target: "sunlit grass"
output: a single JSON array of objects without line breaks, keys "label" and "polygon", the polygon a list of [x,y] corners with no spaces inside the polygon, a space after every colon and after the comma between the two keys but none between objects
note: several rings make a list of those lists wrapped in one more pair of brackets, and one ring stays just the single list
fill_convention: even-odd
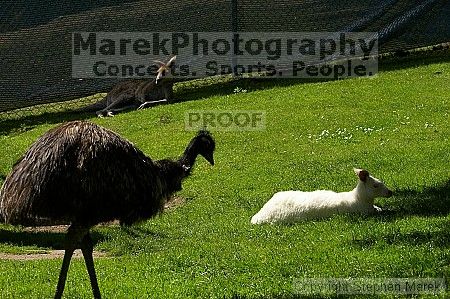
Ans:
[{"label": "sunlit grass", "polygon": [[[107,251],[113,257],[96,259],[100,288],[105,298],[219,298],[246,297],[289,298],[294,296],[293,281],[298,278],[419,277],[448,277],[450,273],[450,236],[449,161],[450,63],[435,63],[386,71],[373,78],[277,86],[271,82],[237,81],[215,94],[214,85],[202,99],[121,114],[112,118],[90,119],[117,132],[134,143],[153,159],[180,155],[193,133],[184,130],[185,112],[191,110],[266,110],[266,130],[250,132],[232,132],[212,131],[217,141],[216,164],[213,168],[200,158],[191,178],[186,181],[180,195],[187,199],[185,204],[158,217],[128,230],[104,227],[94,229],[97,250]],[[249,220],[276,191],[293,189],[310,190],[318,189],[349,190],[357,183],[352,167],[365,167],[394,191],[394,197],[376,201],[385,211],[379,215],[368,217],[346,215],[288,226],[252,226]],[[0,287],[4,298],[33,298],[52,297],[61,260],[28,261],[24,262],[0,260]],[[48,123],[28,124],[26,130],[14,131],[0,137],[0,174],[6,175],[14,163],[37,137],[56,124],[58,120],[49,119]],[[8,226],[0,226],[0,252],[23,252],[23,245],[38,249],[53,248],[47,237],[33,235],[32,242],[25,240],[31,236]],[[82,260],[75,260],[69,269],[66,298],[89,298],[91,293],[87,274]],[[55,242],[61,242],[62,235],[57,235]]]}]

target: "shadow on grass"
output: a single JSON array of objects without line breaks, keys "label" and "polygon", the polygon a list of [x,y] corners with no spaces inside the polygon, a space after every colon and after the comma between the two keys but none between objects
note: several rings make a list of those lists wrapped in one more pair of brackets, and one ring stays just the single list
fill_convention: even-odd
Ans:
[{"label": "shadow on grass", "polygon": [[37,126],[44,124],[53,124],[76,120],[82,120],[92,118],[93,114],[83,113],[70,113],[66,111],[61,111],[57,112],[49,112],[37,115],[27,115],[19,118],[7,119],[0,122],[0,135],[4,135],[17,134],[25,132],[31,130]]},{"label": "shadow on grass", "polygon": [[[115,251],[109,247],[100,245],[101,251],[107,251],[113,253],[117,256],[127,253],[134,252],[139,253],[142,249],[142,239],[149,237],[152,239],[162,239],[167,237],[165,234],[153,231],[139,226],[125,227],[119,227],[101,226],[90,231],[94,246],[100,243],[108,243],[112,236],[117,236],[121,241],[117,243],[121,250]],[[0,244],[2,243],[19,247],[28,246],[51,250],[64,250],[66,233],[58,231],[25,231],[17,229],[4,229],[0,228]]]},{"label": "shadow on grass", "polygon": [[[213,77],[200,80],[186,81],[176,86],[175,98],[175,102],[193,101],[208,98],[214,96],[221,96],[233,94],[237,92],[253,91],[278,87],[284,87],[301,84],[314,83],[330,81],[334,81],[336,79],[300,78],[289,79],[283,78],[217,78]],[[32,129],[36,126],[43,124],[52,124],[75,120],[80,120],[94,117],[93,113],[78,113],[68,110],[63,111],[47,112],[43,114],[33,115],[25,115],[18,118],[7,119],[0,121],[0,135],[8,135],[14,133],[20,133]],[[450,55],[435,55],[420,57],[405,57],[393,59],[387,59],[380,62],[379,71],[387,71],[399,69],[414,68],[440,62],[450,62]]]},{"label": "shadow on grass", "polygon": [[449,180],[441,185],[425,188],[422,190],[415,190],[409,189],[399,190],[394,192],[394,197],[388,201],[383,207],[383,212],[378,216],[382,219],[388,220],[391,218],[396,218],[408,215],[429,216],[440,216],[450,214],[450,180]]},{"label": "shadow on grass", "polygon": [[[180,87],[176,89],[174,103],[198,100],[215,96],[220,96],[234,94],[237,87],[250,91],[286,86],[303,83],[325,81],[324,79],[319,80],[303,79],[273,79],[251,78],[205,78],[207,79],[180,82]],[[26,112],[22,115],[16,118],[12,118],[0,119],[0,135],[19,134],[31,130],[37,126],[44,124],[56,124],[69,121],[78,120],[83,120],[95,117],[95,112],[77,112],[73,110],[66,110],[62,109],[61,111],[55,111],[33,114]],[[62,101],[61,107],[65,104]],[[124,111],[120,113],[125,113],[128,111]]]},{"label": "shadow on grass", "polygon": [[276,294],[257,296],[253,296],[249,297],[244,295],[239,295],[237,294],[232,296],[231,295],[230,299],[281,299],[309,299],[328,298],[332,299],[357,298],[366,298],[368,297],[360,296],[349,295],[325,294],[308,295],[304,294]]},{"label": "shadow on grass", "polygon": [[428,65],[436,63],[450,62],[449,50],[435,51],[426,51],[422,53],[402,54],[387,59],[383,59],[379,60],[379,71],[388,71],[402,69],[414,68]]},{"label": "shadow on grass", "polygon": [[410,233],[404,233],[396,232],[383,235],[379,236],[369,236],[365,238],[361,239],[354,239],[352,243],[358,247],[362,249],[371,247],[376,245],[380,241],[384,244],[391,245],[395,245],[418,246],[422,245],[427,244],[434,247],[439,247],[446,248],[450,246],[450,223],[445,223],[438,231],[428,232],[415,231]]},{"label": "shadow on grass", "polygon": [[140,226],[122,226],[121,229],[125,234],[133,238],[141,238],[150,237],[159,239],[167,237],[166,235],[160,232],[156,232]]},{"label": "shadow on grass", "polygon": [[[194,100],[216,96],[227,95],[235,93],[238,86],[241,90],[254,91],[264,89],[269,89],[277,87],[285,87],[300,84],[326,82],[346,79],[322,78],[280,78],[260,77],[258,78],[244,78],[223,80],[216,83],[219,80],[206,78],[204,81],[212,81],[212,84],[206,84],[197,88],[187,80],[176,96],[180,97],[180,102]],[[414,55],[384,59],[379,61],[379,71],[390,71],[400,69],[416,68],[422,66],[426,66],[432,64],[446,62],[450,62],[449,50],[444,52],[429,52],[428,55],[423,54],[418,56]]]},{"label": "shadow on grass", "polygon": [[177,90],[177,98],[180,99],[176,102],[181,102],[195,100],[212,97],[213,96],[223,96],[241,92],[249,92],[266,89],[269,89],[277,87],[285,87],[300,84],[334,81],[334,79],[323,79],[315,78],[317,79],[300,78],[296,79],[259,77],[257,78],[229,78],[222,80],[219,78],[213,78],[211,79],[207,78],[191,82],[189,81],[184,82],[182,87]]},{"label": "shadow on grass", "polygon": [[[391,199],[383,207],[383,212],[373,217],[382,222],[388,222],[409,216],[444,216],[450,214],[450,179],[440,186],[428,187],[420,191],[407,189],[395,192],[395,197]],[[414,231],[406,233],[399,232],[400,230],[380,235],[371,235],[361,238],[353,239],[352,243],[361,249],[373,247],[378,243],[390,245],[398,245],[415,246],[427,244],[434,247],[441,247],[446,248],[450,246],[450,221],[444,220],[439,226],[437,230],[429,231]]]},{"label": "shadow on grass", "polygon": [[[64,250],[65,239],[66,233],[62,232],[40,232],[18,231],[14,231],[10,230],[0,229],[0,243],[7,243],[16,246],[34,246],[42,248],[46,248],[54,250]],[[105,236],[104,235],[94,231],[93,233],[91,230],[91,235],[94,245],[104,240]]]}]

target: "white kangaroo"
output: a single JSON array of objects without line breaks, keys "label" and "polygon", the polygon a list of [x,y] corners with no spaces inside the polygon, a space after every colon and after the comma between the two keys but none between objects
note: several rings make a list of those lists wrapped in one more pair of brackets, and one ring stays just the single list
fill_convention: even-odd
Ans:
[{"label": "white kangaroo", "polygon": [[328,217],[340,213],[356,213],[369,214],[382,210],[374,204],[374,199],[378,197],[388,197],[392,196],[392,191],[387,188],[380,180],[371,176],[367,170],[359,169],[354,170],[359,179],[357,185],[352,191],[339,193],[328,190],[318,190],[310,192],[294,191],[287,191],[275,193],[271,199],[263,206],[259,212],[252,217],[251,224],[276,223],[292,223],[298,221]]}]

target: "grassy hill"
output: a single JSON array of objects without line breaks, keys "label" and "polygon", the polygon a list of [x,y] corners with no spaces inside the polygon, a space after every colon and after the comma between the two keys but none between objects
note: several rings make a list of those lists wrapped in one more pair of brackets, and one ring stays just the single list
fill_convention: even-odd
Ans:
[{"label": "grassy hill", "polygon": [[[265,130],[256,131],[212,131],[217,143],[216,164],[213,168],[200,158],[192,176],[178,195],[186,199],[184,204],[138,226],[125,230],[115,226],[94,228],[96,250],[106,251],[110,257],[95,259],[101,294],[106,298],[258,298],[295,298],[294,280],[305,278],[350,278],[449,277],[450,271],[450,197],[450,140],[450,62],[429,61],[425,63],[408,63],[400,68],[386,68],[374,78],[324,82],[302,83],[275,81],[239,81],[226,85],[211,86],[196,95],[201,99],[121,114],[111,118],[91,120],[115,131],[134,143],[152,158],[174,157],[180,154],[194,133],[185,130],[185,112],[193,110],[261,110],[266,112]],[[330,189],[338,191],[351,190],[357,182],[352,167],[366,168],[395,192],[393,198],[375,200],[384,210],[380,215],[372,216],[345,215],[287,226],[268,225],[256,226],[250,224],[250,219],[276,191],[294,189],[303,190]],[[24,261],[0,260],[2,298],[33,298],[52,297],[55,288],[61,259]],[[58,116],[33,122],[27,121],[13,129],[3,130],[0,139],[0,181],[8,174],[13,164],[39,136],[65,118]],[[32,233],[0,224],[0,251],[18,253],[61,248],[63,234]],[[82,258],[72,261],[65,292],[66,298],[90,298],[92,293]]]}]

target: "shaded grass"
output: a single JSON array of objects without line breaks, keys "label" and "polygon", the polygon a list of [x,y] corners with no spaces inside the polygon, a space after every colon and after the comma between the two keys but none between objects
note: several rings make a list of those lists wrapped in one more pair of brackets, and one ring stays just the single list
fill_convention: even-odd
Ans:
[{"label": "shaded grass", "polygon": [[[450,67],[448,62],[432,62],[383,72],[374,78],[286,85],[271,81],[243,84],[239,80],[233,84],[248,92],[233,93],[234,88],[224,86],[225,91],[208,90],[196,100],[121,114],[113,118],[92,120],[117,132],[133,142],[154,159],[178,156],[193,134],[184,130],[184,112],[191,110],[266,110],[266,130],[253,132],[212,132],[217,140],[216,165],[212,168],[200,158],[192,177],[186,181],[180,196],[190,199],[184,205],[129,230],[112,227],[100,227],[93,230],[98,236],[97,249],[110,251],[116,258],[96,260],[100,287],[105,298],[298,298],[293,289],[293,279],[328,277],[448,277],[450,272],[449,231],[449,155]],[[251,226],[250,219],[275,191],[292,189],[311,190],[318,189],[349,190],[357,183],[351,167],[365,167],[394,190],[395,197],[376,201],[386,211],[376,216],[345,215],[287,226]],[[61,260],[20,262],[0,261],[1,272],[0,283],[5,298],[24,297],[39,298],[52,296]],[[0,139],[0,173],[6,176],[14,162],[38,136],[59,122],[75,115],[41,118],[37,125],[30,121],[29,129],[16,131],[8,129]],[[37,236],[20,235],[20,229],[0,225],[0,251],[20,251],[22,245],[46,249],[58,245],[63,236]],[[82,260],[75,260],[71,266],[65,293],[68,298],[90,298],[90,287]]]},{"label": "shaded grass", "polygon": [[[235,92],[236,88],[253,91],[258,90],[279,87],[286,87],[294,85],[333,81],[329,79],[308,79],[304,78],[296,79],[272,78],[268,79],[260,78],[235,78],[228,76],[212,77],[197,80],[193,80],[177,83],[175,86],[175,94],[176,100],[180,102],[206,99],[215,96],[222,96],[231,95]],[[78,100],[81,106],[77,106],[77,100],[42,105],[25,109],[9,113],[18,116],[10,118],[7,113],[0,114],[0,135],[6,135],[23,132],[29,130],[38,125],[48,123],[58,123],[71,120],[92,118],[92,113],[67,113],[67,110],[83,107],[89,103],[94,102],[102,98],[106,94],[102,93],[84,98]],[[401,58],[389,59],[379,59],[379,71],[389,71],[403,69],[415,68],[437,63],[450,62],[449,50],[437,53],[429,53],[424,56],[409,56]],[[442,72],[438,70],[434,75],[442,75]]]},{"label": "shaded grass", "polygon": [[[41,248],[52,250],[54,249],[59,250],[64,249],[65,232],[46,232],[44,231],[40,232],[24,231],[19,228],[15,228],[8,225],[5,229],[0,229],[0,252],[17,253],[24,253],[37,250]],[[104,240],[104,238],[99,232],[94,232],[91,234],[94,244],[96,244]]]}]

